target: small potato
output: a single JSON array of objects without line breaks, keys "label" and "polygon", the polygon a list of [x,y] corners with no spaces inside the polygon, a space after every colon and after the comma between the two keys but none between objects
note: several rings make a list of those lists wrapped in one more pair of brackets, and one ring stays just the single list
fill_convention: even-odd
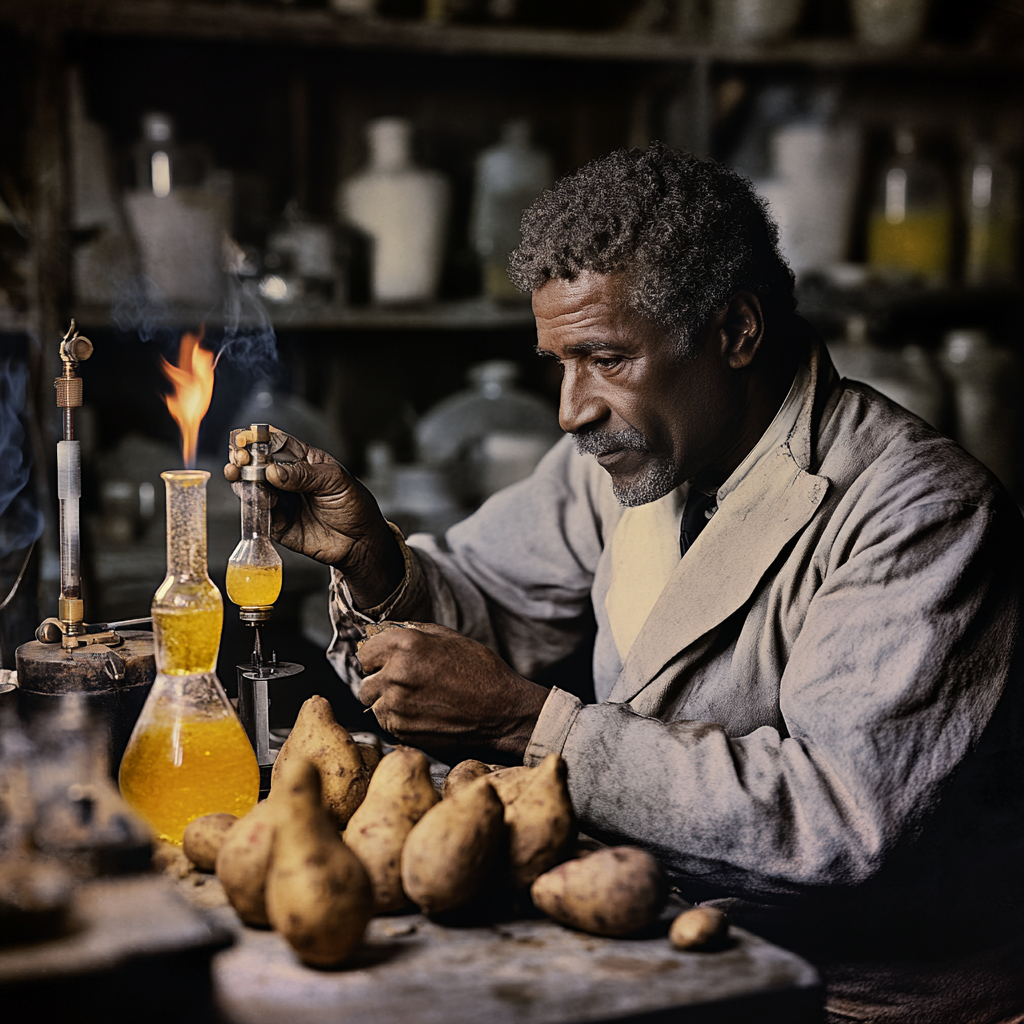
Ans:
[{"label": "small potato", "polygon": [[680,914],[673,920],[669,933],[669,940],[675,948],[682,950],[714,951],[723,948],[727,942],[729,926],[727,915],[721,910],[711,907],[695,907]]},{"label": "small potato", "polygon": [[184,828],[183,847],[185,855],[201,871],[214,872],[217,855],[226,838],[228,832],[238,820],[236,816],[226,813],[214,813],[194,819]]},{"label": "small potato", "polygon": [[439,801],[431,780],[429,762],[422,752],[400,744],[383,759],[370,781],[366,798],[350,819],[343,839],[361,861],[369,876],[373,887],[374,910],[378,913],[400,910],[410,902],[402,887],[400,869],[402,849],[410,831],[429,809]]},{"label": "small potato", "polygon": [[316,695],[303,702],[293,728],[276,757],[271,777],[272,787],[277,783],[280,773],[290,758],[297,757],[308,760],[315,765],[320,775],[322,791],[322,801],[335,818],[338,827],[343,828],[365,797],[371,772],[359,748],[350,735],[335,719],[330,703],[323,697]]},{"label": "small potato", "polygon": [[442,787],[442,798],[449,798],[462,787],[477,778],[490,774],[492,770],[490,766],[478,760],[468,759],[459,763],[452,768],[445,780]]},{"label": "small potato", "polygon": [[312,966],[331,967],[347,959],[360,943],[373,912],[373,893],[370,878],[355,853],[342,842],[331,814],[321,801],[321,779],[316,765],[296,755],[284,765],[278,779],[278,822],[266,884],[266,910],[273,928],[286,939],[302,962]]},{"label": "small potato", "polygon": [[506,806],[514,800],[523,787],[530,780],[535,769],[524,766],[513,766],[511,767],[500,767],[489,776],[491,782],[501,801]]},{"label": "small potato", "polygon": [[550,754],[535,768],[531,769],[512,800],[504,801],[504,819],[509,831],[509,859],[513,884],[520,889],[528,888],[539,876],[567,857],[570,843],[575,834],[575,821],[567,787],[567,766],[559,754]]},{"label": "small potato", "polygon": [[372,775],[382,759],[382,754],[380,749],[376,746],[356,741],[356,745],[359,753],[368,772]]},{"label": "small potato", "polygon": [[619,937],[630,935],[650,925],[658,916],[668,897],[668,882],[658,862],[645,851],[632,847],[611,847],[563,863],[537,878],[530,889],[535,906],[559,923],[596,935]]},{"label": "small potato", "polygon": [[401,855],[401,880],[405,892],[427,915],[456,909],[470,903],[481,889],[494,866],[505,834],[502,804],[490,783],[490,775],[472,781],[452,796],[437,803],[425,813],[408,834]]},{"label": "small potato", "polygon": [[271,797],[259,803],[229,831],[217,856],[215,866],[216,873],[223,886],[228,899],[243,922],[255,926],[269,926],[265,900],[266,878],[273,850],[274,837],[277,825],[276,814],[277,803]]},{"label": "small potato", "polygon": [[382,743],[380,737],[371,732],[354,732],[350,734],[353,741],[357,744],[360,755],[367,769],[372,775],[383,756]]}]

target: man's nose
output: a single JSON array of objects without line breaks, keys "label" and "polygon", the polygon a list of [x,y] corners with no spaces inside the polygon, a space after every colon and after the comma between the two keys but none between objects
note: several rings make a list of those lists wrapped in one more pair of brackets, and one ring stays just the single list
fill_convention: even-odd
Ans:
[{"label": "man's nose", "polygon": [[560,391],[559,421],[561,428],[568,433],[575,433],[607,417],[608,413],[607,407],[598,394],[587,374],[578,370],[571,364],[566,364]]}]

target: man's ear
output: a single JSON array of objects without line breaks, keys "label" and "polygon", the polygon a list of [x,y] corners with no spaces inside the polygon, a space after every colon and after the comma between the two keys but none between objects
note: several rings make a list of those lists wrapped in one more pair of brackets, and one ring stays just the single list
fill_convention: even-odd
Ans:
[{"label": "man's ear", "polygon": [[760,301],[756,295],[748,291],[739,291],[731,297],[724,311],[719,335],[722,343],[722,353],[731,369],[744,369],[751,364],[762,342],[764,333],[764,325]]}]

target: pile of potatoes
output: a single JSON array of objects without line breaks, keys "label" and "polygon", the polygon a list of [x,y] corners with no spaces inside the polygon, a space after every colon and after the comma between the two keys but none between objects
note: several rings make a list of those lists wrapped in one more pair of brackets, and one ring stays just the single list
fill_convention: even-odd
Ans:
[{"label": "pile of potatoes", "polygon": [[[479,906],[528,891],[535,905],[559,923],[599,935],[625,936],[649,926],[659,915],[668,897],[668,882],[654,857],[634,847],[606,848],[577,857],[575,820],[568,793],[565,762],[552,754],[535,768],[497,766],[466,760],[452,769],[439,797],[432,782],[427,758],[420,751],[400,745],[381,759],[376,749],[357,743],[335,720],[328,701],[314,696],[304,704],[274,766],[270,795],[241,820],[219,813],[194,820],[184,832],[184,853],[199,869],[216,871],[230,902],[244,923],[278,930],[305,964],[328,967],[343,962],[359,945],[371,916],[416,907],[432,916]],[[718,939],[707,940],[710,925],[690,922],[686,948],[711,947]]]}]

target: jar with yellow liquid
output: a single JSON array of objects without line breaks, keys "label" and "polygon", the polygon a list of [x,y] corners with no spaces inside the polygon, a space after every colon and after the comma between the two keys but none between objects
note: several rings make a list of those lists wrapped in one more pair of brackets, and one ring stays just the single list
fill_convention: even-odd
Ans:
[{"label": "jar with yellow liquid", "polygon": [[119,782],[122,796],[162,839],[181,844],[186,824],[197,817],[222,811],[241,817],[255,805],[259,791],[259,772],[254,751],[215,673],[223,616],[221,595],[208,576],[206,538],[206,498],[207,472],[187,470],[162,473],[167,488],[167,576],[156,592],[152,607],[157,676],[120,765]]},{"label": "jar with yellow liquid", "polygon": [[950,192],[941,170],[918,154],[915,136],[910,131],[898,131],[895,140],[896,156],[882,168],[868,226],[867,254],[869,265],[884,274],[920,278],[932,284],[940,284],[948,278],[952,253],[953,211]]}]

